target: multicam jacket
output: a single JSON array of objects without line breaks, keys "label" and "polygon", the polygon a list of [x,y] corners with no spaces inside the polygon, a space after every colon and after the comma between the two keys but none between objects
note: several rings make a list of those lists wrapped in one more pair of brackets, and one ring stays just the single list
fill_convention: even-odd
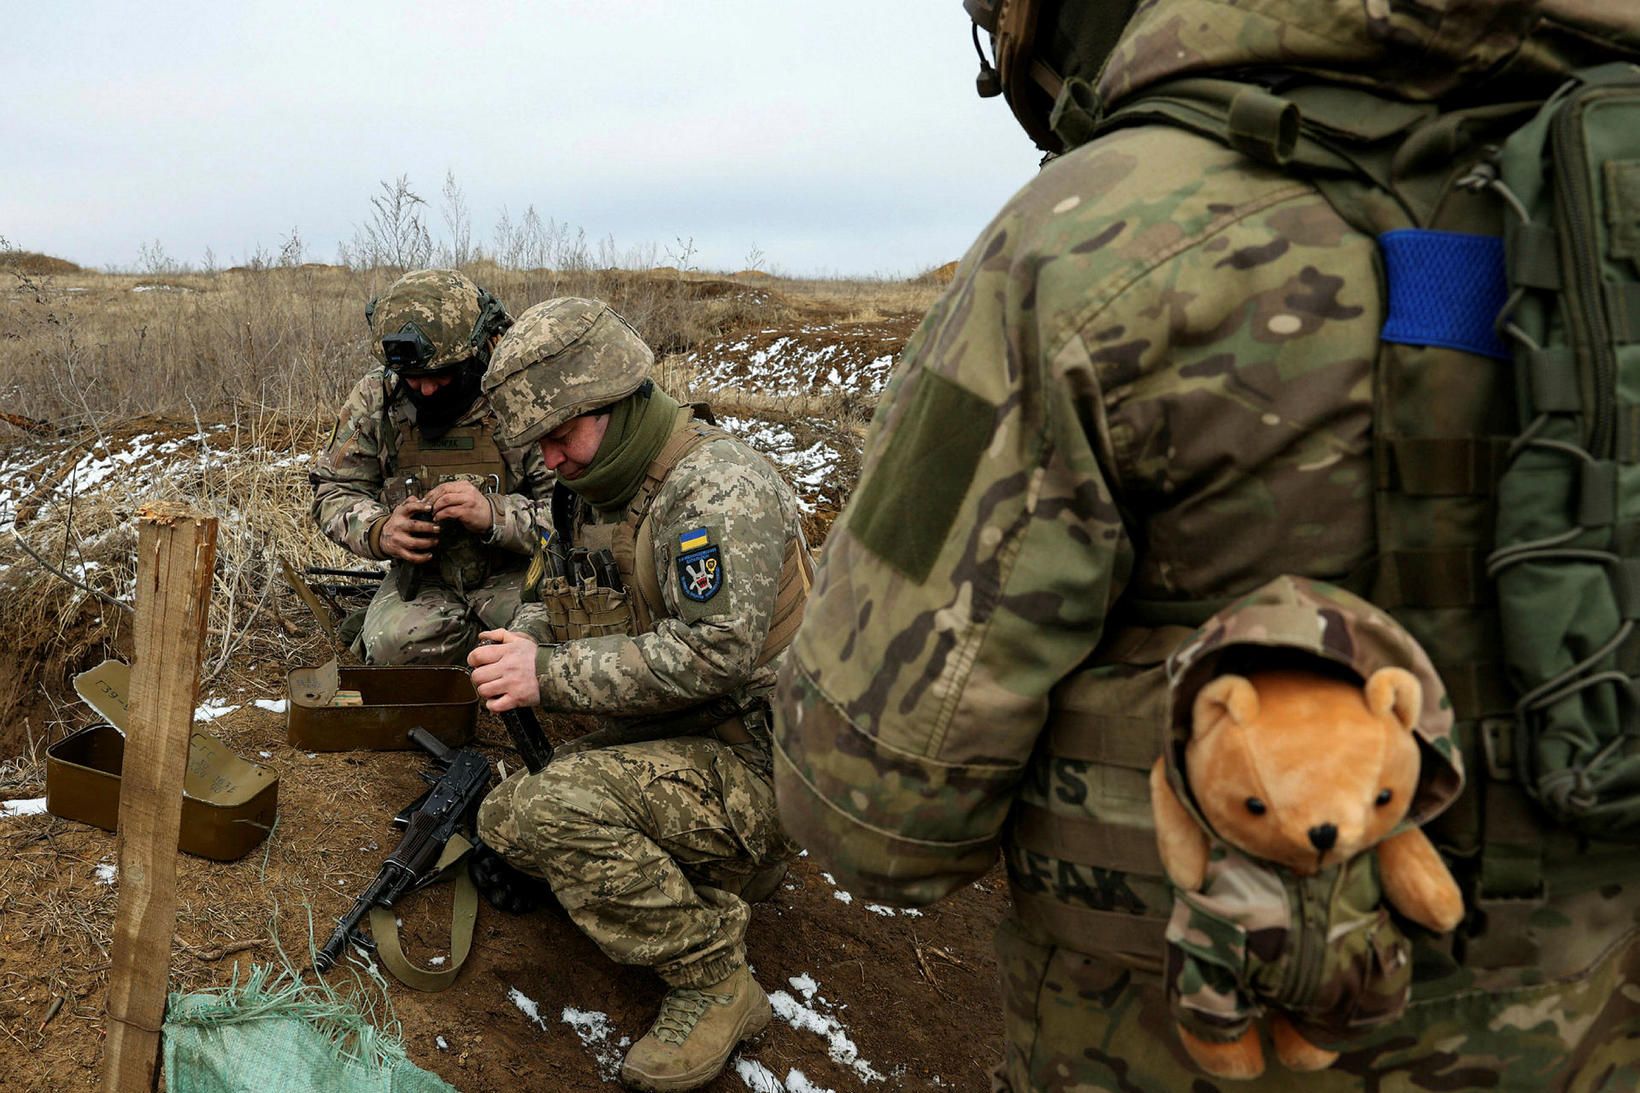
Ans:
[{"label": "multicam jacket", "polygon": [[[1020,933],[1158,974],[1171,895],[1156,860],[1146,772],[1162,749],[1166,658],[1210,611],[1284,573],[1345,584],[1375,559],[1374,386],[1385,310],[1375,238],[1348,225],[1313,183],[1171,125],[1132,125],[1051,161],[987,226],[907,347],[871,426],[859,488],[826,543],[808,612],[785,669],[777,712],[776,784],[787,829],[852,890],[885,901],[926,904],[981,876],[1003,855]],[[1414,98],[1547,95],[1572,66],[1640,52],[1640,13],[1598,0],[1153,0],[1141,4],[1095,90],[1115,107],[1169,77],[1291,70]],[[1411,1017],[1385,1034],[1446,1037],[1482,1053],[1561,1054],[1628,990],[1621,973],[1590,973],[1633,942],[1640,917],[1635,858],[1601,858],[1565,839],[1550,863],[1567,873],[1567,895],[1521,906],[1529,917],[1420,960]],[[1499,780],[1475,777],[1431,837],[1492,822],[1534,834],[1529,814],[1481,805]],[[1436,404],[1454,417],[1507,416],[1507,409],[1466,403],[1461,390]],[[1471,836],[1449,863],[1464,885],[1483,852]],[[1478,972],[1469,962],[1512,933],[1519,946]],[[1455,1031],[1440,1022],[1459,1010],[1482,1013],[1479,1024]],[[1540,1013],[1577,1014],[1544,1030]]]},{"label": "multicam jacket", "polygon": [[[399,469],[398,451],[415,426],[415,409],[408,399],[395,397],[385,413],[389,428],[383,436],[383,409],[391,383],[384,368],[376,365],[359,381],[340,412],[329,446],[309,474],[315,489],[311,512],[323,533],[335,543],[364,558],[380,558],[371,548],[370,529],[391,511],[384,499],[385,485]],[[548,527],[547,505],[554,479],[533,445],[524,449],[502,449],[501,453],[511,477],[512,491],[491,495],[496,523],[486,542],[499,559],[502,552],[515,556],[506,566],[522,567],[538,539],[537,526]],[[457,428],[493,423],[495,416],[482,396],[456,424]]]},{"label": "multicam jacket", "polygon": [[[1314,1038],[1337,1041],[1354,1031],[1400,1017],[1407,1002],[1412,970],[1409,944],[1384,907],[1374,854],[1367,853],[1308,878],[1253,859],[1215,837],[1205,880],[1197,892],[1177,891],[1167,931],[1167,989],[1176,1017],[1201,1039],[1220,1041],[1237,1037],[1266,1004],[1278,1005]],[[1443,686],[1424,650],[1392,617],[1348,592],[1314,581],[1279,578],[1219,612],[1178,648],[1169,661],[1168,744],[1163,751],[1170,783],[1181,802],[1212,835],[1183,774],[1193,705],[1200,688],[1226,671],[1244,672],[1264,654],[1298,653],[1341,665],[1363,681],[1382,667],[1411,670],[1422,686],[1425,706],[1415,730],[1423,755],[1419,784],[1402,827],[1422,824],[1450,806],[1463,782],[1462,760],[1451,739],[1453,714]],[[1246,665],[1227,666],[1226,655],[1251,656]]]}]

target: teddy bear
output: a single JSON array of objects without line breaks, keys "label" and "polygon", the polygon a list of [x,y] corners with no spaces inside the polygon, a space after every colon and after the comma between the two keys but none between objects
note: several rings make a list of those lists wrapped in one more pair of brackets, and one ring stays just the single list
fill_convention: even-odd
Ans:
[{"label": "teddy bear", "polygon": [[1175,726],[1176,746],[1151,769],[1152,804],[1160,857],[1176,894],[1168,935],[1168,993],[1184,1048],[1202,1069],[1221,1078],[1246,1079],[1262,1074],[1265,1064],[1258,1017],[1265,1016],[1276,1055],[1291,1070],[1322,1070],[1339,1055],[1315,1040],[1341,1043],[1359,1030],[1400,1016],[1411,987],[1410,945],[1383,906],[1439,933],[1453,929],[1464,915],[1462,892],[1426,834],[1407,819],[1419,787],[1424,752],[1417,730],[1426,695],[1418,677],[1401,667],[1381,666],[1364,679],[1320,658],[1307,664],[1290,659],[1269,670],[1217,674],[1195,692],[1187,726]]}]

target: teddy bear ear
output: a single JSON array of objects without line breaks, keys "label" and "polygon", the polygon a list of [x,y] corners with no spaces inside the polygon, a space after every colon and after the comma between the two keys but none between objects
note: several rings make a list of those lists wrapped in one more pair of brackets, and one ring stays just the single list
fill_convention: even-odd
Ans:
[{"label": "teddy bear ear", "polygon": [[1199,691],[1193,704],[1192,737],[1201,739],[1228,720],[1237,724],[1244,724],[1257,717],[1260,707],[1257,691],[1249,680],[1241,676],[1227,674],[1214,679]]},{"label": "teddy bear ear", "polygon": [[1366,683],[1365,694],[1368,707],[1376,716],[1391,716],[1404,728],[1410,730],[1416,726],[1421,714],[1423,700],[1421,684],[1412,673],[1398,667],[1384,667],[1373,673]]}]

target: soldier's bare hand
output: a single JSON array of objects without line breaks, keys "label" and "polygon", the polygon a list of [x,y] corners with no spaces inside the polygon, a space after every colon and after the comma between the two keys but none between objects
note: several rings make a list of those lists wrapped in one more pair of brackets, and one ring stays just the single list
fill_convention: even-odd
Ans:
[{"label": "soldier's bare hand", "polygon": [[492,630],[479,634],[480,639],[491,644],[481,644],[470,652],[467,659],[472,671],[472,681],[478,695],[485,700],[488,710],[499,713],[515,708],[539,705],[541,700],[538,680],[535,673],[537,646],[535,641],[525,634],[504,630]]},{"label": "soldier's bare hand", "polygon": [[427,502],[432,505],[433,518],[438,521],[454,520],[473,533],[482,535],[488,532],[493,524],[494,514],[489,499],[470,482],[464,479],[455,479],[439,484],[427,494]]},{"label": "soldier's bare hand", "polygon": [[387,556],[418,564],[430,561],[439,538],[438,526],[428,518],[432,512],[425,500],[413,496],[408,498],[392,511],[382,529],[379,547]]}]

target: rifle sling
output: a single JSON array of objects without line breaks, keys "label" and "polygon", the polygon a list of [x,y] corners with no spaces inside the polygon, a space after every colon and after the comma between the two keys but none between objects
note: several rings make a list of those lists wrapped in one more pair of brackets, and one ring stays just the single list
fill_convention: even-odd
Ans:
[{"label": "rifle sling", "polygon": [[442,875],[453,868],[456,873],[451,929],[450,954],[446,965],[435,970],[414,966],[403,953],[394,909],[378,905],[370,908],[370,928],[381,964],[396,978],[407,986],[425,992],[439,992],[452,985],[470,952],[478,907],[477,891],[469,872],[460,866],[472,847],[462,835],[454,834],[447,842],[435,868],[435,874]]}]

